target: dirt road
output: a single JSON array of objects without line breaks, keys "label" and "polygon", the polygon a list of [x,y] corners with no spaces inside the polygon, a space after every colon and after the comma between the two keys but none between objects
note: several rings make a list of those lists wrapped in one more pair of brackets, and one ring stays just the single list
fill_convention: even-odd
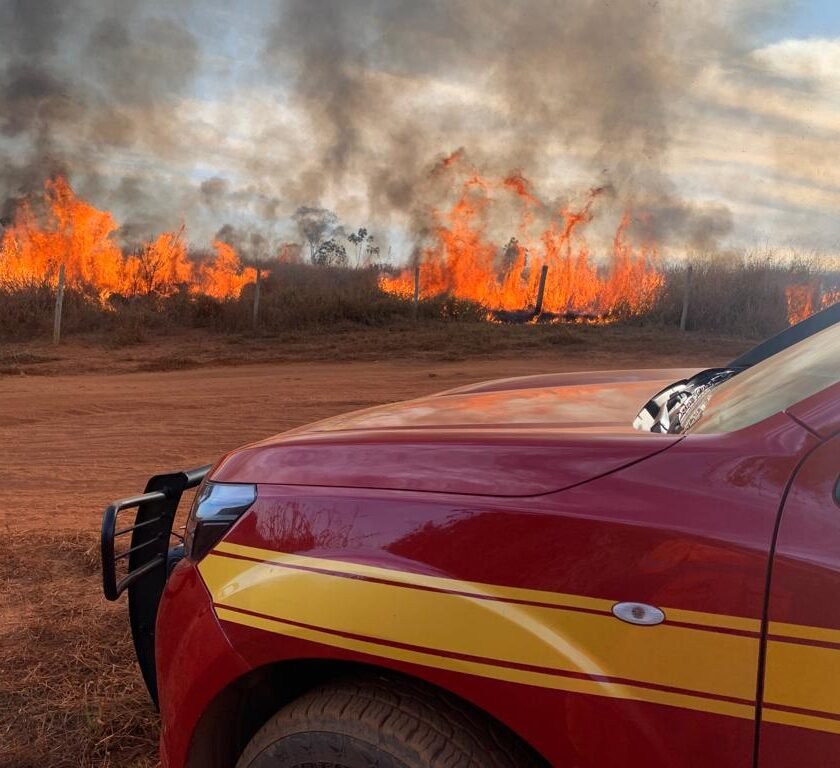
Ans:
[{"label": "dirt road", "polygon": [[[582,368],[587,361],[557,358],[537,360],[482,360],[457,363],[396,362],[392,363],[291,363],[151,373],[41,377],[13,377],[0,379],[0,464],[3,474],[0,490],[0,528],[9,531],[96,530],[102,505],[110,499],[140,490],[151,473],[207,463],[242,444],[323,417],[380,403],[413,397],[483,379]],[[648,367],[673,364],[671,360],[646,360]]]},{"label": "dirt road", "polygon": [[[400,363],[303,363],[111,376],[95,375],[21,378],[3,380],[3,415],[0,430],[0,462],[4,474],[0,489],[0,526],[13,531],[96,529],[103,504],[113,497],[137,492],[151,473],[214,461],[219,455],[242,444],[332,414],[414,396],[488,377],[525,374],[535,370],[533,363],[483,361],[467,365]],[[536,367],[539,371],[557,367],[557,362]]]}]

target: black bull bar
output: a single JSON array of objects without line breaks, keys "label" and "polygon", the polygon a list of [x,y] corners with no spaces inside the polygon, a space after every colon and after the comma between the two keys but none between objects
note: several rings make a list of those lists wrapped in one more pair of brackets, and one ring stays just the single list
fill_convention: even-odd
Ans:
[{"label": "black bull bar", "polygon": [[[154,702],[158,705],[155,660],[155,622],[159,603],[171,568],[182,555],[182,547],[170,548],[170,538],[176,513],[184,492],[200,484],[209,471],[212,464],[188,470],[152,476],[148,481],[143,494],[114,501],[104,511],[101,530],[101,559],[104,595],[109,600],[115,600],[128,589],[129,619],[137,658],[144,680]],[[118,519],[121,512],[137,508],[133,524],[118,529]],[[120,553],[115,550],[116,539],[131,534],[129,547]],[[117,564],[126,558],[128,567],[122,579],[117,576]]]}]

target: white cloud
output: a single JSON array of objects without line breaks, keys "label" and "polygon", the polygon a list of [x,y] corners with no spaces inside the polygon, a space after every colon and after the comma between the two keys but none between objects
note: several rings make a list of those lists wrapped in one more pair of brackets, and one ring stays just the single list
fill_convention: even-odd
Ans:
[{"label": "white cloud", "polygon": [[752,57],[756,62],[779,75],[813,81],[836,88],[840,85],[840,38],[820,38],[800,39],[790,38],[764,47],[753,52]]}]

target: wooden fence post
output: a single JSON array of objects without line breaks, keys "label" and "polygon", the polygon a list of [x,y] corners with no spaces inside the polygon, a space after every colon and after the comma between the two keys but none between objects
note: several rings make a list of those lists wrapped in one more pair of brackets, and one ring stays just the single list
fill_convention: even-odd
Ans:
[{"label": "wooden fence post", "polygon": [[58,281],[54,315],[53,340],[53,344],[57,345],[60,343],[62,315],[65,286],[65,267],[62,263],[59,268]]},{"label": "wooden fence post", "polygon": [[261,272],[259,266],[256,269],[256,276],[254,292],[254,298],[252,320],[253,329],[256,331],[258,326],[259,308],[261,287]]},{"label": "wooden fence post", "polygon": [[685,332],[686,329],[687,319],[692,281],[693,271],[693,265],[688,265],[686,272],[686,276],[682,310],[680,322],[680,329]]},{"label": "wooden fence post", "polygon": [[420,265],[416,264],[414,271],[414,281],[413,304],[413,312],[415,319],[417,318],[420,292]]},{"label": "wooden fence post", "polygon": [[548,269],[548,265],[543,265],[541,271],[534,313],[534,317],[541,315],[544,298],[545,285],[546,283]]}]

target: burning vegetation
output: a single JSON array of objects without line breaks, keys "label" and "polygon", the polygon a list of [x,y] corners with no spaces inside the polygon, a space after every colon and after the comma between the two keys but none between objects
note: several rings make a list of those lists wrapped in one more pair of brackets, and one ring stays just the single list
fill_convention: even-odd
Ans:
[{"label": "burning vegetation", "polygon": [[[145,311],[177,328],[193,322],[226,330],[279,330],[347,321],[373,324],[398,319],[532,320],[539,304],[543,319],[678,324],[687,292],[684,264],[668,256],[687,253],[695,267],[686,327],[765,334],[837,300],[837,272],[792,268],[784,259],[754,264],[726,244],[744,241],[723,198],[687,195],[671,174],[688,128],[694,129],[711,72],[742,72],[745,53],[768,19],[755,3],[718,0],[703,5],[628,0],[612,4],[524,0],[513,11],[505,0],[365,0],[271,0],[244,27],[236,10],[217,8],[237,46],[219,45],[204,27],[206,12],[187,0],[136,0],[119,7],[79,0],[0,3],[0,335],[23,335],[52,326],[59,270],[65,271],[67,331],[97,328]],[[255,54],[240,83],[217,74],[234,70],[240,50]],[[578,180],[560,190],[553,181],[562,177]],[[705,257],[722,252],[732,268]]]},{"label": "burning vegetation", "polygon": [[64,266],[66,285],[95,294],[102,302],[114,295],[129,297],[155,294],[165,296],[181,292],[206,295],[218,299],[237,298],[244,285],[255,281],[257,270],[243,266],[234,249],[224,242],[214,241],[215,255],[200,260],[190,255],[183,225],[178,231],[164,233],[125,254],[115,239],[118,226],[114,216],[79,198],[65,178],[59,176],[46,182],[43,197],[37,200],[25,199],[17,207],[11,225],[3,232],[0,244],[0,286],[11,288],[56,283],[59,269]]},{"label": "burning vegetation", "polygon": [[791,325],[802,321],[816,312],[826,308],[840,301],[840,287],[833,287],[825,291],[821,280],[811,280],[808,282],[789,285],[785,290],[788,320]]},{"label": "burning vegetation", "polygon": [[[619,222],[608,258],[599,264],[583,233],[593,218],[593,205],[603,189],[591,190],[584,205],[579,209],[563,208],[549,216],[548,227],[533,235],[536,213],[546,214],[543,204],[534,196],[526,179],[516,175],[493,181],[474,174],[464,182],[458,199],[448,211],[434,211],[434,241],[418,256],[419,298],[430,298],[444,293],[476,302],[489,309],[513,311],[536,307],[542,268],[548,268],[541,310],[570,318],[602,319],[646,315],[655,305],[664,280],[655,243],[633,246],[626,237],[631,215],[627,212]],[[488,238],[483,222],[498,198],[513,197],[519,208],[518,237],[511,239],[502,250]],[[415,269],[408,269],[396,276],[381,278],[381,289],[407,298],[414,294]]]},{"label": "burning vegetation", "polygon": [[[678,321],[684,296],[685,270],[661,257],[656,242],[644,240],[643,218],[626,210],[605,246],[594,247],[587,235],[600,224],[601,241],[609,212],[608,189],[593,189],[579,205],[543,203],[523,175],[484,176],[471,169],[447,180],[449,203],[429,210],[422,244],[411,265],[401,271],[373,263],[378,247],[365,227],[349,235],[335,215],[325,209],[308,209],[303,237],[310,251],[307,265],[298,244],[261,245],[262,298],[258,325],[271,332],[346,321],[368,325],[410,319],[529,321],[536,318],[541,276],[546,275],[539,315],[542,319],[600,323],[627,320],[672,324]],[[256,268],[244,265],[239,253],[250,253],[247,238],[229,228],[221,230],[210,251],[191,250],[184,225],[129,248],[120,247],[117,218],[77,196],[64,176],[47,180],[43,194],[22,199],[0,236],[0,335],[15,336],[49,328],[60,267],[71,295],[68,331],[112,327],[111,315],[126,339],[142,338],[143,328],[197,326],[236,331],[256,327]],[[838,301],[838,274],[772,259],[730,257],[696,262],[688,327],[722,331],[736,327],[763,336]],[[345,254],[345,244],[356,251],[355,267],[322,258],[326,244]],[[452,160],[439,164],[449,175]]]}]

